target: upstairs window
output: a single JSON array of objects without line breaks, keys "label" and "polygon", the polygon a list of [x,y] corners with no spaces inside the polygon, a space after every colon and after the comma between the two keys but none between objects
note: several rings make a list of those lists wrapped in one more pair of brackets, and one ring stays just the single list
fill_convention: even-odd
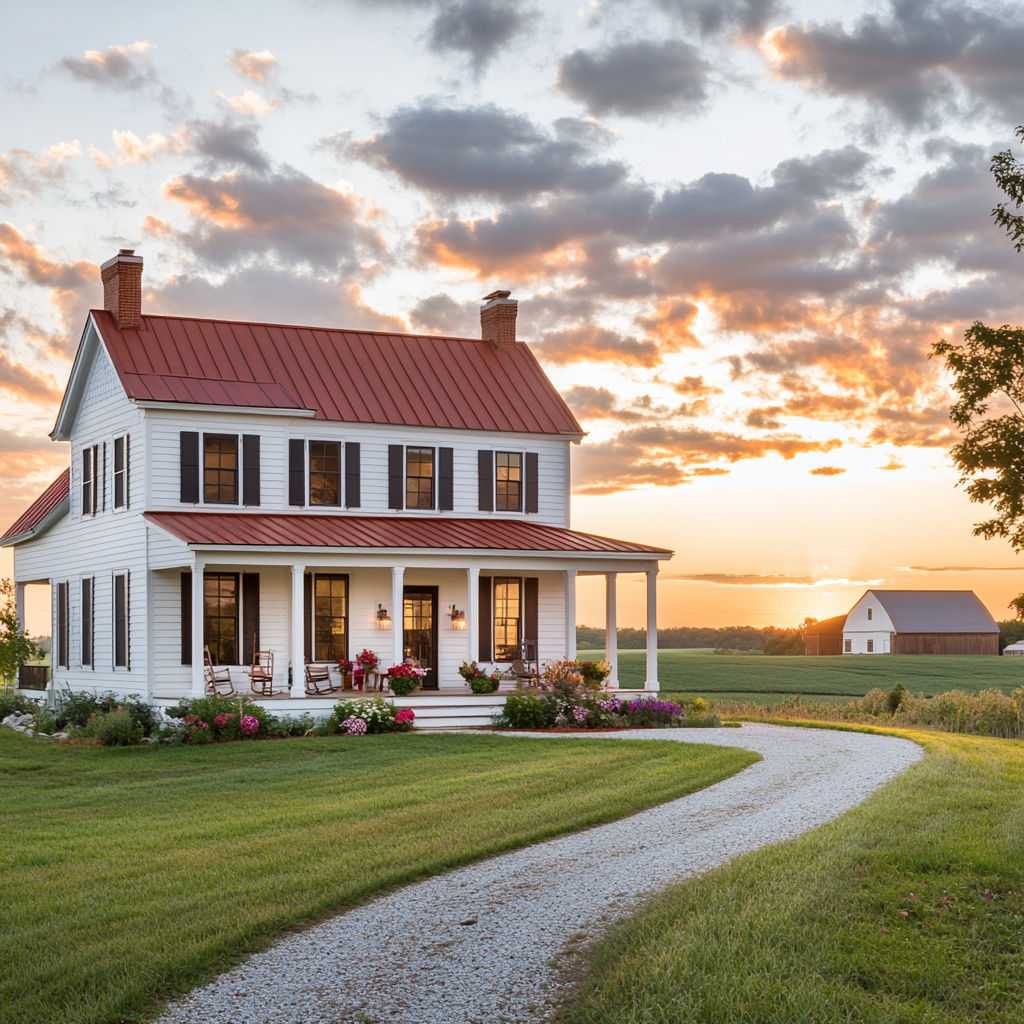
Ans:
[{"label": "upstairs window", "polygon": [[873,609],[869,607],[867,610],[867,617],[868,621],[871,621],[873,617]]},{"label": "upstairs window", "polygon": [[434,448],[407,447],[406,452],[406,509],[434,509]]},{"label": "upstairs window", "polygon": [[82,515],[94,515],[98,510],[99,479],[98,468],[98,446],[94,445],[83,449],[82,454]]},{"label": "upstairs window", "polygon": [[518,453],[495,452],[496,466],[496,510],[501,511],[520,511],[522,507],[522,455]]},{"label": "upstairs window", "polygon": [[128,437],[126,435],[114,439],[113,446],[113,502],[114,508],[124,508],[128,506]]},{"label": "upstairs window", "polygon": [[326,505],[337,506],[341,504],[341,442],[309,441],[309,505]]},{"label": "upstairs window", "polygon": [[204,490],[204,504],[238,504],[238,435],[224,435],[204,434],[203,478]]}]

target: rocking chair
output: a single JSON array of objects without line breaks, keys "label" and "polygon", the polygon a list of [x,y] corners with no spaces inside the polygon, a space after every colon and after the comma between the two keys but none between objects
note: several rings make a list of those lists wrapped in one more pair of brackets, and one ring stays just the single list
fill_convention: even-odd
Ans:
[{"label": "rocking chair", "polygon": [[[229,696],[236,693],[231,679],[229,667],[214,667],[208,645],[204,646],[204,667],[205,693],[210,696]],[[220,689],[225,685],[227,689]]]},{"label": "rocking chair", "polygon": [[252,692],[264,696],[272,696],[277,692],[273,690],[274,668],[274,654],[272,650],[254,651],[252,665],[247,670],[250,676],[250,684]]},{"label": "rocking chair", "polygon": [[337,688],[332,685],[330,678],[330,666],[325,663],[306,663],[305,668],[305,694],[312,696],[325,694],[334,692]]}]

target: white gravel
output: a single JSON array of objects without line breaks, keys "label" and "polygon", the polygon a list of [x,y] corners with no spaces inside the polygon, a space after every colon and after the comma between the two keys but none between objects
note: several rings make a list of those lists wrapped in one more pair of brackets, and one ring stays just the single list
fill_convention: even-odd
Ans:
[{"label": "white gravel", "polygon": [[275,1024],[372,1021],[377,1024],[451,1024],[537,1019],[548,1005],[556,974],[549,964],[575,934],[595,935],[605,922],[636,907],[646,894],[757,848],[791,838],[849,810],[923,756],[920,747],[897,738],[845,732],[746,724],[743,729],[669,730],[590,734],[594,740],[626,738],[665,739],[741,747],[762,753],[764,760],[709,788],[618,821],[483,861],[408,887],[281,941],[168,1008],[161,1022]]}]

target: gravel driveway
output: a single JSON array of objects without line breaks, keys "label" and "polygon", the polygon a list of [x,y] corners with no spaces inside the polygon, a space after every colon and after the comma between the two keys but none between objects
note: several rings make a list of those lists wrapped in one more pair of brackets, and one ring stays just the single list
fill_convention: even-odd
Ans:
[{"label": "gravel driveway", "polygon": [[575,933],[595,934],[603,922],[634,909],[647,893],[762,846],[788,839],[840,815],[924,756],[920,748],[906,740],[858,733],[746,724],[743,729],[667,730],[590,734],[595,743],[623,738],[664,739],[742,747],[762,753],[764,760],[707,789],[620,820],[467,866],[406,888],[287,938],[167,1008],[161,1022],[275,1024],[372,1021],[376,1024],[444,1024],[530,1020],[542,1014],[555,976],[549,963]]}]

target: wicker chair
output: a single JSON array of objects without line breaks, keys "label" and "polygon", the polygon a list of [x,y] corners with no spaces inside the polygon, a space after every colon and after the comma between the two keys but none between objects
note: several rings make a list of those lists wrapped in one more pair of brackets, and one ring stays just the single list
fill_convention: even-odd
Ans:
[{"label": "wicker chair", "polygon": [[229,667],[214,667],[208,645],[204,646],[204,667],[205,693],[210,696],[229,696],[236,693],[231,679]]}]

